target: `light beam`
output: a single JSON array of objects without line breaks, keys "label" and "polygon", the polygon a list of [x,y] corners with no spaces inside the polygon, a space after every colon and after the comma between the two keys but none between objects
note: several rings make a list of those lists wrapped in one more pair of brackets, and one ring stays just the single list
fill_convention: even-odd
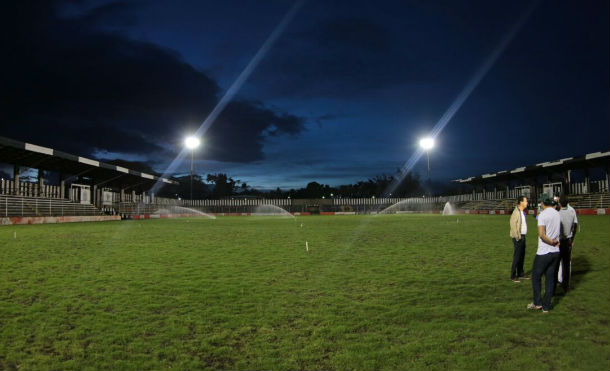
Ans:
[{"label": "light beam", "polygon": [[[202,137],[226,106],[233,98],[241,88],[245,82],[284,31],[297,12],[304,4],[305,0],[297,0],[266,40],[254,56],[218,102],[212,111],[195,132],[195,136]],[[183,148],[178,155],[170,164],[163,174],[162,178],[166,177],[170,174],[172,174],[184,158],[187,151]],[[154,193],[164,184],[160,181],[157,181],[150,191]]]},{"label": "light beam", "polygon": [[[480,67],[470,79],[440,119],[435,125],[430,133],[429,137],[434,139],[441,133],[481,81],[493,66],[515,36],[521,29],[536,7],[539,1],[534,1],[524,12],[511,29],[503,38],[498,45],[484,61]],[[413,168],[426,151],[420,146],[412,155],[401,169],[400,174],[388,187],[383,194],[386,195],[393,193],[404,178]]]}]

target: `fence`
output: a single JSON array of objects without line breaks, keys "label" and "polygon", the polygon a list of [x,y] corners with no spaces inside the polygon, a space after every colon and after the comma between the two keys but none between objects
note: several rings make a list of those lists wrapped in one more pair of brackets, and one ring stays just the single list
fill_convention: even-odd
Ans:
[{"label": "fence", "polygon": [[188,207],[228,207],[251,206],[267,205],[284,206],[288,206],[292,205],[291,199],[228,199],[216,200],[208,199],[206,200],[180,200],[177,205]]},{"label": "fence", "polygon": [[487,192],[480,193],[433,197],[391,198],[339,198],[323,200],[311,200],[307,203],[300,202],[296,203],[289,199],[232,199],[210,200],[182,200],[154,197],[154,203],[143,203],[121,202],[114,205],[115,211],[122,215],[145,214],[151,214],[155,213],[162,214],[201,212],[208,213],[252,213],[261,212],[260,207],[271,205],[290,212],[346,212],[367,213],[380,211],[387,207],[397,204],[403,209],[421,211],[442,209],[446,201],[455,204],[482,200],[486,197],[497,197],[496,200],[504,202],[504,192]]},{"label": "fence", "polygon": [[214,200],[210,199],[206,200],[183,200],[155,197],[153,203],[138,203],[124,202],[116,203],[114,206],[116,212],[122,215],[158,213],[165,214],[177,214],[197,212],[212,213],[247,213],[256,212],[258,207],[269,205],[279,207],[287,211],[293,211],[291,199],[228,199]]}]

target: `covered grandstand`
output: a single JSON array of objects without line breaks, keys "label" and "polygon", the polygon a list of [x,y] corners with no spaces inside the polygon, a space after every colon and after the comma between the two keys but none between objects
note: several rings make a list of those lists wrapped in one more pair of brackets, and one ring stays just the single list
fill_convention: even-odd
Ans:
[{"label": "covered grandstand", "polygon": [[515,199],[520,195],[524,195],[537,204],[539,195],[543,193],[557,195],[563,193],[567,194],[572,206],[582,209],[601,208],[610,208],[609,190],[610,168],[610,151],[590,153],[582,156],[565,158],[557,160],[519,167],[512,170],[507,170],[484,174],[463,179],[455,179],[454,183],[471,185],[473,189],[473,195],[483,195],[474,199],[492,200]]},{"label": "covered grandstand", "polygon": [[[158,180],[166,184],[177,184],[172,180],[76,155],[66,153],[59,150],[19,141],[0,136],[0,162],[12,169],[12,176],[0,178],[0,217],[50,217],[118,215],[116,206],[122,203],[134,204],[154,202],[154,195],[146,193]],[[33,182],[31,178],[23,179],[23,168],[33,169],[36,178]],[[48,184],[43,176],[46,172],[54,173],[56,180],[55,184]]]},{"label": "covered grandstand", "polygon": [[[191,215],[198,212],[217,214],[246,215],[261,212],[261,206],[272,205],[294,214],[356,214],[386,212],[440,212],[448,201],[461,213],[505,213],[511,210],[518,195],[527,195],[535,206],[539,193],[546,192],[556,194],[563,192],[569,195],[570,202],[581,213],[610,213],[610,194],[608,190],[610,166],[610,151],[590,153],[583,156],[568,158],[455,180],[455,184],[471,187],[472,192],[447,196],[399,198],[368,198],[286,199],[242,198],[189,200],[157,197],[149,191],[157,181],[167,185],[177,185],[176,181],[33,144],[0,137],[0,162],[13,169],[13,175],[0,179],[0,216],[3,224],[89,220],[129,218],[166,217],[174,215]],[[22,178],[22,168],[34,169],[35,180]],[[49,184],[44,177],[45,172],[53,172],[57,175],[55,184]],[[40,218],[69,218],[73,219],[40,219]],[[75,215],[86,219],[74,219]]]}]

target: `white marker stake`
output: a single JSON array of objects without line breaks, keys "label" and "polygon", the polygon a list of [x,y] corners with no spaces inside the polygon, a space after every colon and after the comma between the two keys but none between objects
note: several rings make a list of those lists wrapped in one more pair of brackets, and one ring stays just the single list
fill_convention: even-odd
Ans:
[{"label": "white marker stake", "polygon": [[302,222],[300,225],[301,229],[303,226]]},{"label": "white marker stake", "polygon": [[308,252],[309,251],[308,246],[308,241],[306,241],[306,251]]}]

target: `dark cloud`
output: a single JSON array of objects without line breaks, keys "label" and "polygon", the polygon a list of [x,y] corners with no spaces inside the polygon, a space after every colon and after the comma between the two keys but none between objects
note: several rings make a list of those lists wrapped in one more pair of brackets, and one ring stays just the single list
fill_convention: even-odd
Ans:
[{"label": "dark cloud", "polygon": [[[396,70],[390,66],[396,59],[388,56],[387,51],[381,54],[381,49],[387,49],[387,39],[383,28],[365,19],[334,19],[314,26],[307,30],[291,36],[275,49],[261,66],[260,72],[254,74],[259,86],[265,86],[272,96],[327,96],[340,94],[344,96],[351,93],[350,88],[362,89],[366,87],[373,87],[382,81],[387,81]],[[262,84],[263,79],[267,84]]]},{"label": "dark cloud", "polygon": [[[473,62],[472,55],[459,54],[456,49],[460,35],[434,29],[432,22],[426,23],[431,16],[423,13],[422,19],[413,18],[400,29],[395,29],[373,17],[346,17],[339,14],[322,19],[302,31],[290,33],[262,65],[260,71],[256,73],[256,82],[265,87],[269,96],[320,97],[346,97],[373,94],[376,90],[406,84],[416,84],[431,83],[456,78],[450,73]],[[452,54],[453,58],[449,60],[445,57]]]},{"label": "dark cloud", "polygon": [[342,116],[338,115],[329,113],[328,114],[324,114],[313,118],[313,120],[320,128],[324,122],[332,121]]},{"label": "dark cloud", "polygon": [[356,48],[362,51],[377,52],[384,52],[388,47],[389,40],[386,29],[379,25],[374,23],[367,19],[363,18],[337,18],[330,21],[322,22],[309,31],[299,36],[306,38],[310,38],[319,45],[326,48],[336,48],[347,49]]},{"label": "dark cloud", "polygon": [[[116,32],[101,32],[107,19],[115,19],[126,7],[121,3],[107,5],[77,16],[59,18],[56,14],[61,7],[56,3],[17,2],[4,8],[4,25],[13,37],[5,39],[3,54],[7,57],[3,70],[2,99],[5,105],[2,135],[85,155],[101,151],[139,154],[146,153],[150,160],[175,153],[180,148],[183,135],[197,128],[218,101],[221,91],[214,80],[186,63],[175,53],[152,44],[129,39]],[[279,114],[265,107],[261,102],[241,101],[230,103],[208,132],[211,149],[205,156],[218,161],[247,162],[262,159],[264,142],[267,135],[298,134],[303,128],[303,119],[292,115]],[[130,23],[128,16],[119,23]]]},{"label": "dark cloud", "polygon": [[[137,3],[133,2],[119,1],[109,3],[104,4],[89,10],[83,13],[72,14],[72,17],[77,17],[81,22],[107,30],[121,29],[127,26],[132,26],[137,22],[133,12]],[[69,9],[67,6],[64,14],[66,17],[70,17]]]},{"label": "dark cloud", "polygon": [[[307,98],[316,97],[337,98],[368,97],[375,96],[380,90],[406,86],[461,86],[475,71],[530,5],[531,1],[519,1],[503,4],[474,0],[467,6],[460,2],[426,1],[387,1],[382,8],[373,3],[360,1],[346,2],[340,1],[308,4],[308,15],[314,20],[285,35],[280,45],[274,49],[255,76],[260,89],[271,97],[292,97]],[[531,51],[521,51],[521,55],[531,59]]]},{"label": "dark cloud", "polygon": [[295,135],[303,130],[303,120],[297,116],[286,114],[280,115],[264,107],[261,103],[245,101],[234,101],[229,104],[225,112],[217,119],[216,124],[209,129],[206,134],[205,144],[206,148],[204,157],[208,159],[222,159],[226,161],[243,162],[249,162],[263,159],[262,149],[266,137],[286,134]]}]

